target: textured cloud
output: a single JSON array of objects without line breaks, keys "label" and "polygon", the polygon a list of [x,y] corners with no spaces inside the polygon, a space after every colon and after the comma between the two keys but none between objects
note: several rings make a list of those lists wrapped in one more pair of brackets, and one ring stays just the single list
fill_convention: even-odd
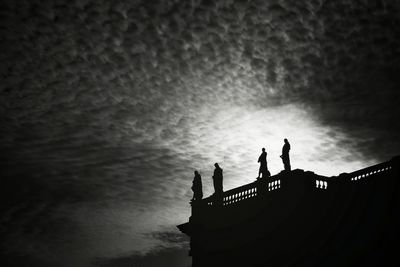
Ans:
[{"label": "textured cloud", "polygon": [[212,193],[210,179],[213,162],[220,162],[225,174],[225,188],[231,188],[254,180],[258,168],[256,160],[263,145],[267,148],[270,170],[275,174],[282,168],[279,156],[284,136],[291,140],[293,166],[331,175],[388,159],[399,152],[399,76],[399,3],[386,1],[246,1],[60,1],[3,1],[0,7],[1,35],[0,132],[2,195],[0,233],[5,237],[1,244],[6,259],[24,258],[27,265],[86,266],[98,259],[115,258],[129,259],[131,254],[144,254],[156,249],[178,247],[181,242],[151,234],[174,232],[174,225],[186,220],[190,211],[187,201],[191,197],[190,186],[194,168],[202,173],[205,194]]}]

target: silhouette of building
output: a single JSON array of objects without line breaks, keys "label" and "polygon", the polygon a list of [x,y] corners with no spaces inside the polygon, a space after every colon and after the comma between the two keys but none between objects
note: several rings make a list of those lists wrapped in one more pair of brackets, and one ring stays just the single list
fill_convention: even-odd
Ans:
[{"label": "silhouette of building", "polygon": [[399,246],[400,209],[399,174],[400,157],[398,156],[388,161],[350,173],[343,173],[337,176],[327,177],[299,169],[289,172],[285,172],[224,192],[218,200],[212,196],[192,204],[192,212],[189,222],[179,225],[178,229],[190,237],[190,249],[189,254],[192,258],[192,267],[215,266],[394,266],[399,266],[400,259],[397,255]]}]

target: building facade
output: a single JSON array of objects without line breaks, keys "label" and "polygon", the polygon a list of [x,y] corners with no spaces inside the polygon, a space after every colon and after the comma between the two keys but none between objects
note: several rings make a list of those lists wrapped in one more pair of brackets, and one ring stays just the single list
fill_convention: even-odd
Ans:
[{"label": "building facade", "polygon": [[311,172],[297,169],[290,172],[284,172],[225,192],[220,196],[212,196],[192,203],[192,213],[188,222],[177,226],[179,230],[191,237],[189,254],[192,258],[192,267],[236,266],[400,266],[400,259],[397,255],[400,250],[399,239],[400,215],[399,173],[400,157],[395,157],[391,160],[363,169],[330,177],[321,176]]}]

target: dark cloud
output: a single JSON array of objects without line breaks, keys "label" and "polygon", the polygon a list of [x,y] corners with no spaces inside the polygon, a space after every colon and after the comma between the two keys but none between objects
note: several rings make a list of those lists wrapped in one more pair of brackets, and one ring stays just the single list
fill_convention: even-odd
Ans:
[{"label": "dark cloud", "polygon": [[[200,169],[204,180],[208,182],[214,161],[222,162],[227,176],[227,186],[231,188],[247,181],[249,169],[258,169],[252,158],[258,153],[260,142],[267,143],[272,170],[279,168],[279,159],[274,158],[280,149],[277,139],[290,135],[294,145],[293,157],[300,167],[331,174],[388,159],[399,151],[399,78],[400,4],[392,1],[236,1],[59,1],[3,1],[0,5],[1,38],[0,131],[2,194],[0,233],[6,237],[1,244],[8,255],[24,255],[27,261],[44,262],[39,264],[85,266],[97,257],[113,258],[117,255],[148,252],[164,243],[171,243],[152,235],[187,219],[192,169]],[[206,194],[213,190],[204,182]],[[121,229],[123,239],[112,229]],[[344,169],[336,170],[333,161]]]}]

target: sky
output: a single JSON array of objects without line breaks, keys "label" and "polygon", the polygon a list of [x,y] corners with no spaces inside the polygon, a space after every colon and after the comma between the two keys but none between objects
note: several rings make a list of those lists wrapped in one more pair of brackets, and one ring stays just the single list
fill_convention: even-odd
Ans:
[{"label": "sky", "polygon": [[249,1],[219,0],[211,1],[67,0],[5,0],[0,3],[0,152],[1,157],[0,252],[2,266],[108,266],[161,266],[190,267],[188,238],[179,233],[175,225],[187,222],[190,214],[191,187],[194,169],[202,175],[204,196],[213,193],[211,177],[214,163],[218,162],[224,171],[224,190],[254,181],[258,173],[258,157],[263,146],[268,154],[268,167],[273,175],[284,169],[280,157],[284,137],[290,139],[292,169],[300,168],[330,177],[388,160],[400,152],[399,130],[400,126],[400,2],[384,0],[290,0]]}]

